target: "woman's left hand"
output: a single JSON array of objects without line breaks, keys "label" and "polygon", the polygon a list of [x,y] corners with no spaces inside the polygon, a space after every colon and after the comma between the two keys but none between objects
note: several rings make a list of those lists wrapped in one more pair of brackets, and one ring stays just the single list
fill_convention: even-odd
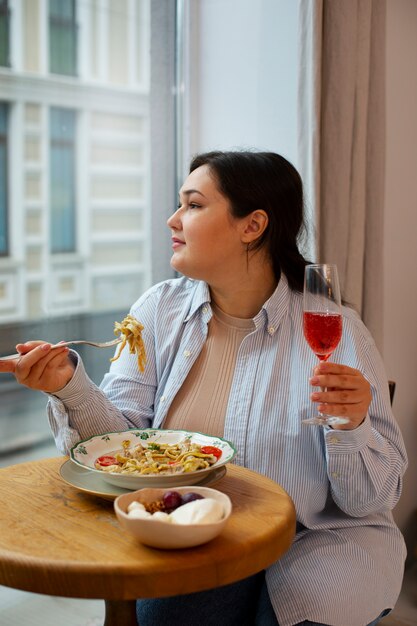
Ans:
[{"label": "woman's left hand", "polygon": [[349,419],[349,423],[341,425],[333,425],[333,429],[350,430],[357,428],[365,418],[372,398],[370,385],[359,370],[343,365],[328,362],[321,363],[314,368],[314,374],[309,383],[315,387],[322,387],[311,394],[312,401],[318,403],[318,411],[327,415],[345,417]]}]

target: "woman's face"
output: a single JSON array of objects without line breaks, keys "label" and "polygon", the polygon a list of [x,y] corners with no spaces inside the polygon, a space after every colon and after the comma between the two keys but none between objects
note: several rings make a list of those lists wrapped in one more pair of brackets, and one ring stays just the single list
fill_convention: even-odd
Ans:
[{"label": "woman's face", "polygon": [[238,269],[245,257],[245,246],[242,242],[241,235],[245,221],[231,216],[229,200],[220,193],[207,165],[203,165],[189,174],[179,193],[180,205],[178,209],[166,222],[171,230],[173,253],[170,265],[177,271],[191,278],[203,280],[210,284],[216,283]]}]

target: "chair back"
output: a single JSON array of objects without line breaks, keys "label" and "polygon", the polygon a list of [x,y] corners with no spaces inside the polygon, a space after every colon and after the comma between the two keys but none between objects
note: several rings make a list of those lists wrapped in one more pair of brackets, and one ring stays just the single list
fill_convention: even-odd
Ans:
[{"label": "chair back", "polygon": [[391,380],[388,381],[391,405],[393,404],[394,394],[395,394],[396,382]]}]

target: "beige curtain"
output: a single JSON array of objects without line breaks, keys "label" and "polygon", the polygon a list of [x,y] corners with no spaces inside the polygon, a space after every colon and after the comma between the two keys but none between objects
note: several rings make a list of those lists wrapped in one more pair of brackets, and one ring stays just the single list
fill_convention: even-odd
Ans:
[{"label": "beige curtain", "polygon": [[337,263],[339,270],[344,298],[356,308],[378,342],[382,335],[382,229],[384,194],[385,96],[385,0],[300,0],[299,151],[301,173],[305,182],[307,201],[315,226],[315,245],[311,252],[317,261]]}]

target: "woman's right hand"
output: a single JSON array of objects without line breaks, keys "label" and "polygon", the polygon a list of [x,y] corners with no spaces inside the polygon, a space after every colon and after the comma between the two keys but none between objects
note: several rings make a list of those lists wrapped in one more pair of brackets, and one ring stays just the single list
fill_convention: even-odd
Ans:
[{"label": "woman's right hand", "polygon": [[71,379],[75,370],[75,366],[68,356],[69,351],[68,347],[57,348],[51,349],[51,344],[38,341],[32,341],[26,343],[17,345],[16,349],[20,356],[14,360],[4,361],[0,361],[0,372],[6,372],[14,374],[17,381],[21,384],[30,388],[53,394],[63,388]]}]

